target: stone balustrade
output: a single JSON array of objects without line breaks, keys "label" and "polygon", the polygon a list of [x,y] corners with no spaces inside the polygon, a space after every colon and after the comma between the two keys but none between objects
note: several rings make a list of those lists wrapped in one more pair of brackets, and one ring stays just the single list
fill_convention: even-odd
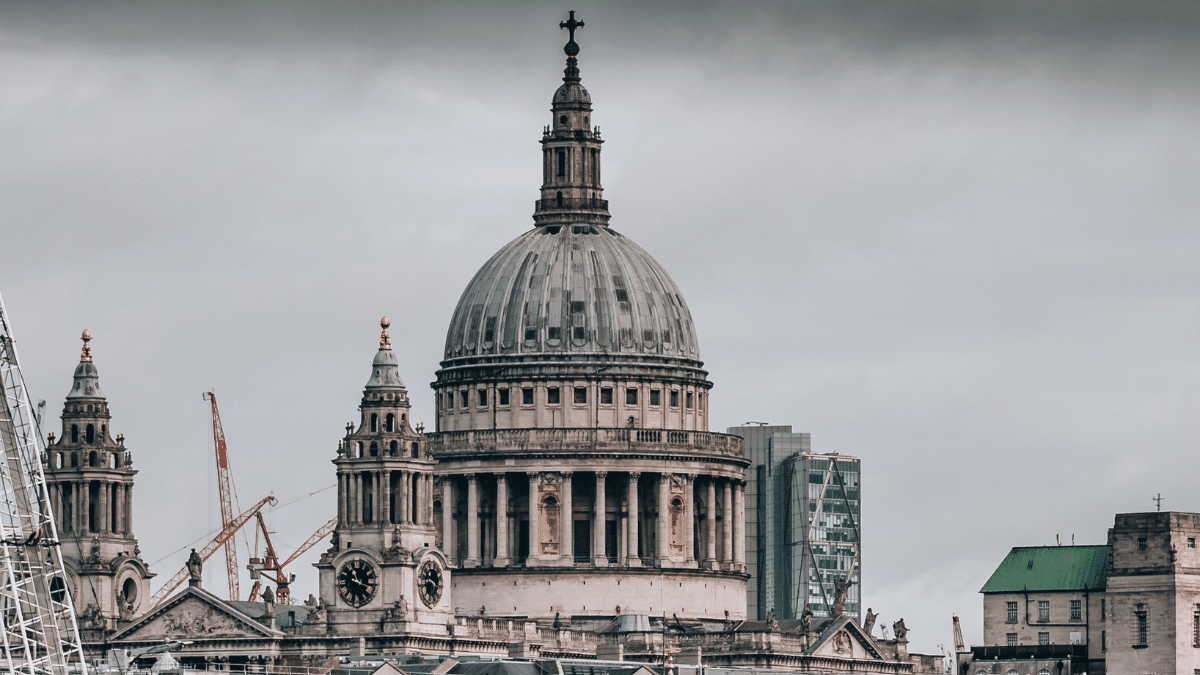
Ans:
[{"label": "stone balustrade", "polygon": [[698,453],[743,458],[742,438],[731,435],[702,431],[614,428],[546,428],[542,429],[511,429],[450,431],[428,435],[428,447],[433,456],[484,454],[498,452],[526,452],[539,450],[574,451]]}]

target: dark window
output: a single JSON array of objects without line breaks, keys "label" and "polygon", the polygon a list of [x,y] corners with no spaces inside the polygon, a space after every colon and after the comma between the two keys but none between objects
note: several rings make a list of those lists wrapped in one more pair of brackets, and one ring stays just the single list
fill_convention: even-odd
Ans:
[{"label": "dark window", "polygon": [[389,452],[390,456],[396,456],[398,448],[398,442],[394,440],[390,442],[389,448]]},{"label": "dark window", "polygon": [[[566,154],[565,149],[555,149],[557,161],[557,176],[565,176],[566,172]],[[561,191],[558,195],[561,203]]]},{"label": "dark window", "polygon": [[582,404],[587,402],[587,389],[584,387],[574,387],[574,403]]},{"label": "dark window", "polygon": [[554,326],[548,327],[548,339],[553,340],[559,340],[561,335],[561,331],[560,327]]},{"label": "dark window", "polygon": [[95,442],[95,428],[93,424],[88,424],[86,428],[86,442],[90,444]]},{"label": "dark window", "polygon": [[498,391],[498,404],[501,406],[505,406],[509,405],[509,388],[499,388]]},{"label": "dark window", "polygon": [[484,342],[494,342],[495,328],[495,324],[496,320],[495,317],[488,317],[485,322]]},{"label": "dark window", "polygon": [[1010,601],[1006,603],[1006,623],[1018,623],[1018,603],[1015,601]]},{"label": "dark window", "polygon": [[1138,550],[1145,550],[1147,547],[1147,537],[1139,537],[1137,540],[1137,544]]},{"label": "dark window", "polygon": [[679,390],[671,390],[670,395],[670,403],[671,407],[679,407]]},{"label": "dark window", "polygon": [[1189,539],[1188,537],[1188,548],[1193,548],[1193,550],[1196,546],[1196,540],[1194,537],[1190,537]]},{"label": "dark window", "polygon": [[469,406],[469,395],[467,390],[460,391],[461,407],[466,408]]},{"label": "dark window", "polygon": [[560,401],[560,391],[558,387],[551,387],[547,389],[547,404],[558,404]]},{"label": "dark window", "polygon": [[613,391],[611,387],[602,387],[600,391],[600,404],[613,404]]},{"label": "dark window", "polygon": [[586,328],[581,326],[577,326],[573,328],[573,340],[580,341],[584,341],[587,339],[586,332]]},{"label": "dark window", "polygon": [[419,445],[416,441],[411,444],[411,457],[416,458],[420,457],[419,450]]},{"label": "dark window", "polygon": [[1102,621],[1106,621],[1106,599],[1101,599],[1100,610],[1100,615],[1101,613],[1100,620]]},{"label": "dark window", "polygon": [[522,403],[525,405],[532,405],[534,402],[534,393],[533,388],[526,387],[522,389]]},{"label": "dark window", "polygon": [[1050,620],[1049,613],[1049,601],[1038,601],[1038,622],[1047,622]]},{"label": "dark window", "polygon": [[88,454],[88,467],[97,467],[97,454],[94,450]]},{"label": "dark window", "polygon": [[446,393],[446,405],[448,409],[453,409],[454,405],[454,396],[452,392]]},{"label": "dark window", "polygon": [[1038,632],[1038,645],[1049,645],[1050,643],[1049,632]]},{"label": "dark window", "polygon": [[689,409],[693,408],[693,392],[686,392],[686,407]]},{"label": "dark window", "polygon": [[585,308],[585,301],[576,301],[574,300],[570,302],[570,312],[574,314],[575,313],[580,313],[584,312]]},{"label": "dark window", "polygon": [[479,406],[487,406],[487,389],[479,389],[478,392]]},{"label": "dark window", "polygon": [[626,405],[636,405],[638,402],[638,389],[634,388],[628,388],[626,391]]},{"label": "dark window", "polygon": [[373,413],[370,419],[370,432],[378,432],[378,415]]},{"label": "dark window", "polygon": [[1070,600],[1070,620],[1081,620],[1082,616],[1081,600]]},{"label": "dark window", "polygon": [[536,341],[536,328],[527,326],[525,330],[525,341]]},{"label": "dark window", "polygon": [[1007,641],[1007,646],[1018,646],[1018,633],[1006,633]]},{"label": "dark window", "polygon": [[649,343],[654,343],[655,333],[653,330],[648,329],[643,331],[643,336],[644,342]]},{"label": "dark window", "polygon": [[396,430],[395,423],[395,414],[389,413],[386,418],[386,428],[385,426],[387,432],[393,432]]},{"label": "dark window", "polygon": [[628,302],[628,295],[626,289],[622,288],[616,288],[615,291],[616,298],[618,302]]},{"label": "dark window", "polygon": [[661,405],[661,394],[660,390],[652,389],[650,392],[650,399],[649,403],[653,406]]},{"label": "dark window", "polygon": [[71,427],[71,443],[78,443],[79,439],[79,433],[78,426],[73,424]]},{"label": "dark window", "polygon": [[1101,652],[1107,652],[1106,635],[1106,631],[1101,630]]},{"label": "dark window", "polygon": [[378,456],[378,446],[376,442],[371,442],[369,449],[370,456]]},{"label": "dark window", "polygon": [[1193,647],[1200,647],[1200,612],[1198,612],[1193,614]]},{"label": "dark window", "polygon": [[71,456],[70,466],[74,468],[74,467],[78,467],[78,454],[73,452]]},{"label": "dark window", "polygon": [[564,125],[568,124],[568,117],[565,115],[561,115],[559,119],[560,124]]},{"label": "dark window", "polygon": [[1136,625],[1136,639],[1135,646],[1144,646],[1148,644],[1148,613],[1145,611],[1135,611]]}]

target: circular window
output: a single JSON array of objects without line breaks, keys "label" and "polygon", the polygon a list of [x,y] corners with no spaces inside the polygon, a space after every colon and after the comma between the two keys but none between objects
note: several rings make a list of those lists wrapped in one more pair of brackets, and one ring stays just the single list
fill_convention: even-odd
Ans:
[{"label": "circular window", "polygon": [[561,115],[559,119],[560,124],[566,125],[568,122],[568,117],[564,115]]}]

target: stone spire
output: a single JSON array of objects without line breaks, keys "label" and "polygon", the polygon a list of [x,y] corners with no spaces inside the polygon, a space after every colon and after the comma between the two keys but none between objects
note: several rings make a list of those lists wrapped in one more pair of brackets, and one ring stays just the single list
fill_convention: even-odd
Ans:
[{"label": "stone spire", "polygon": [[381,334],[378,351],[373,361],[372,374],[366,386],[367,390],[386,388],[396,388],[403,389],[405,386],[399,375],[397,359],[391,347],[389,328],[390,324],[389,318],[385,316],[380,320]]},{"label": "stone spire", "polygon": [[543,182],[541,196],[536,205],[534,218],[536,225],[556,225],[582,223],[606,226],[610,216],[600,180],[600,154],[602,142],[599,127],[591,128],[591,96],[581,82],[577,58],[580,48],[574,37],[575,30],[585,25],[571,11],[569,20],[560,23],[560,28],[570,30],[570,37],[564,48],[567,57],[562,84],[554,94],[552,105],[552,124],[545,127],[541,143],[543,147]]},{"label": "stone spire", "polygon": [[98,377],[98,371],[92,361],[92,355],[90,344],[92,336],[89,330],[85,329],[82,334],[81,338],[83,345],[81,350],[80,361],[74,372],[74,384],[66,399],[92,398],[97,399],[104,399],[105,395],[100,388]]}]

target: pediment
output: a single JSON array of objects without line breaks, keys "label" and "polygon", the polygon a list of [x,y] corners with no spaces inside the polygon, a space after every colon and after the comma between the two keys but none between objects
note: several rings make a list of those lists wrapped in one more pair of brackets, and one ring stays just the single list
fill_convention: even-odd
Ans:
[{"label": "pediment", "polygon": [[189,587],[114,635],[112,641],[137,642],[156,642],[168,639],[274,638],[283,636],[283,633],[245,614],[214,595],[198,588]]},{"label": "pediment", "polygon": [[830,622],[810,647],[806,650],[806,654],[824,657],[863,660],[887,660],[872,638],[868,635],[850,618],[845,617]]}]

